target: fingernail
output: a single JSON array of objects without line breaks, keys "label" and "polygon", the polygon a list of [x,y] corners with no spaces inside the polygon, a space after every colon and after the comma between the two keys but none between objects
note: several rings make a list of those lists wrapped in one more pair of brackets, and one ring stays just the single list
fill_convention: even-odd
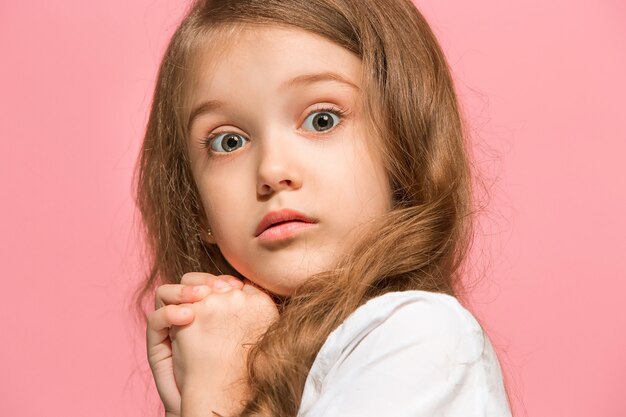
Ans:
[{"label": "fingernail", "polygon": [[207,293],[209,289],[209,287],[205,285],[199,285],[193,287],[192,292],[197,295]]},{"label": "fingernail", "polygon": [[192,309],[184,307],[186,308],[181,308],[180,310],[180,314],[184,316],[189,315],[191,312],[191,310]]},{"label": "fingernail", "polygon": [[234,287],[237,286],[239,286],[243,283],[239,280],[235,279],[231,279],[228,281],[229,285],[230,285]]},{"label": "fingernail", "polygon": [[216,287],[216,292],[220,293],[224,293],[229,291],[233,289],[233,288],[229,283],[222,281],[216,281],[214,284],[215,289]]}]

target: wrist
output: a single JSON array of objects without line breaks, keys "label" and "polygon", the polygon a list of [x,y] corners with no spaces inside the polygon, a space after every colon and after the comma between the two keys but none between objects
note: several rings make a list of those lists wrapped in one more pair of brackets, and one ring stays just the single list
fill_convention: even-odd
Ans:
[{"label": "wrist", "polygon": [[181,417],[226,417],[239,414],[245,405],[246,391],[241,384],[220,385],[214,386],[202,384],[197,381],[188,381],[185,387],[181,392]]},{"label": "wrist", "polygon": [[217,409],[217,405],[212,402],[213,396],[209,393],[197,390],[188,390],[181,393],[181,417],[212,417],[212,411]]}]

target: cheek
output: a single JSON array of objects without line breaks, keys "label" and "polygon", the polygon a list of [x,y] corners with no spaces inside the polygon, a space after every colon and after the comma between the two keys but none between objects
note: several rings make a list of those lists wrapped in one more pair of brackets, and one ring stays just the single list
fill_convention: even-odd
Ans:
[{"label": "cheek", "polygon": [[232,225],[240,223],[238,217],[239,214],[246,209],[243,205],[241,186],[238,182],[236,175],[225,177],[218,175],[212,175],[207,173],[198,187],[208,222],[213,230],[218,231],[232,228]]},{"label": "cheek", "polygon": [[348,186],[352,189],[353,201],[354,206],[359,209],[368,217],[385,213],[391,208],[391,193],[386,172],[384,168],[381,156],[373,146],[369,146],[365,141],[357,141],[352,152],[352,157],[344,164],[346,173],[345,173]]}]

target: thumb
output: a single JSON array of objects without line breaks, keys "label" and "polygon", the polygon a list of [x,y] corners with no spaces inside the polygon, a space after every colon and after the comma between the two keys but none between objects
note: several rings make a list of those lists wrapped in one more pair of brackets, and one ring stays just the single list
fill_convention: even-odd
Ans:
[{"label": "thumb", "polygon": [[253,295],[257,294],[261,292],[265,293],[265,291],[261,288],[251,281],[247,279],[244,279],[243,284],[244,282],[244,285],[242,289],[243,292],[249,295]]}]

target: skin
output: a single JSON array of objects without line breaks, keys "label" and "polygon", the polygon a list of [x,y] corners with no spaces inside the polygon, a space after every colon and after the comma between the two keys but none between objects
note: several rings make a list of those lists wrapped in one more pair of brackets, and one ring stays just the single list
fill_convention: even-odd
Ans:
[{"label": "skin", "polygon": [[[188,149],[193,175],[199,190],[212,236],[208,241],[218,245],[222,253],[233,267],[252,282],[276,294],[287,295],[313,274],[330,269],[337,258],[348,251],[359,228],[390,209],[391,201],[388,183],[379,153],[374,151],[376,145],[368,136],[361,110],[360,76],[362,63],[355,55],[326,39],[300,30],[271,27],[244,30],[235,43],[203,69],[193,102],[193,109],[210,100],[220,101],[224,106],[198,116],[192,124]],[[316,220],[316,225],[286,241],[265,244],[253,235],[257,226],[266,213],[286,208],[294,209]],[[307,83],[287,84],[301,75],[335,73],[347,82],[325,79]],[[232,152],[224,152],[219,141],[226,133],[235,133],[245,143]],[[324,131],[316,130],[313,123],[316,116],[332,117],[334,126]],[[319,112],[326,108],[346,112],[343,117],[333,111]],[[206,139],[221,133],[209,145]]]},{"label": "skin", "polygon": [[[338,257],[347,252],[359,231],[391,207],[391,195],[377,145],[365,130],[365,121],[361,112],[361,61],[347,50],[321,37],[301,30],[276,27],[247,27],[222,53],[211,56],[209,47],[192,102],[195,110],[208,101],[221,103],[196,113],[191,128],[188,149],[192,170],[212,233],[204,238],[210,243],[218,245],[224,256],[247,280],[242,282],[232,277],[197,273],[186,274],[179,285],[164,285],[157,290],[155,311],[148,318],[148,357],[159,392],[168,416],[208,416],[213,409],[223,415],[236,414],[249,393],[239,382],[246,376],[246,343],[254,343],[279,315],[267,291],[286,296],[311,275],[332,268]],[[316,222],[281,239],[265,241],[254,235],[258,224],[267,213],[286,208],[297,210]],[[335,73],[334,78],[316,77],[302,81],[302,75]]]}]

